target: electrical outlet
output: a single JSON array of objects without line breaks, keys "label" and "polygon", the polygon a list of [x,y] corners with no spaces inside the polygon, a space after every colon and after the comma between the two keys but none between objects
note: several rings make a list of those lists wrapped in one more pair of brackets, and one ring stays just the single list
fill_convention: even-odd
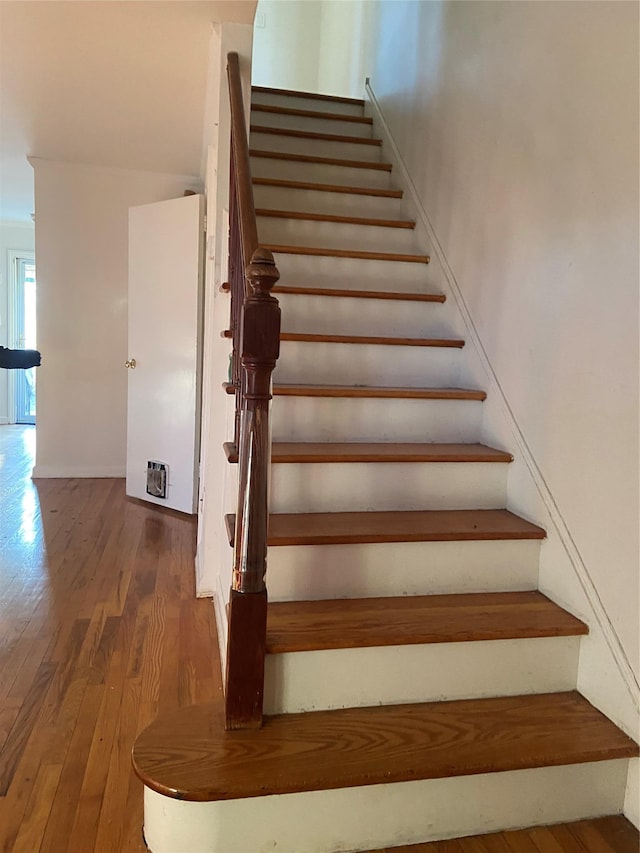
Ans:
[{"label": "electrical outlet", "polygon": [[266,28],[266,14],[263,12],[257,12],[255,19],[255,25],[254,23],[255,28]]}]

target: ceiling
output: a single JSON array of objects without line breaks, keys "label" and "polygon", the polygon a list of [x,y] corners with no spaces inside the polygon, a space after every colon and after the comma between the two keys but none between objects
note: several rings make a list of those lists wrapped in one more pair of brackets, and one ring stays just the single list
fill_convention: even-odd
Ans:
[{"label": "ceiling", "polygon": [[212,21],[252,22],[257,0],[32,0],[0,0],[0,220],[28,221],[33,208],[33,173],[26,156],[184,175],[199,175],[200,165],[210,25]]}]

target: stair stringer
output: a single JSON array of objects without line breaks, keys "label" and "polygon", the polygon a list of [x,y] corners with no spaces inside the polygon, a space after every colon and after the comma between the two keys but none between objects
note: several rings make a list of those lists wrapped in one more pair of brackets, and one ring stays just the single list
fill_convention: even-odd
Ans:
[{"label": "stair stringer", "polygon": [[[448,296],[447,303],[458,316],[453,327],[466,338],[466,345],[461,355],[460,374],[468,385],[487,389],[487,398],[482,405],[481,426],[481,441],[497,448],[509,449],[515,457],[509,472],[506,508],[546,528],[547,538],[541,546],[538,579],[539,590],[589,625],[589,635],[581,641],[578,670],[577,689],[592,703],[632,737],[637,738],[640,731],[640,687],[612,623],[600,599],[585,562],[510,405],[455,276],[433,227],[369,80],[366,84],[365,114],[373,116],[375,135],[383,140],[383,160],[393,163],[394,173],[401,175],[405,195],[401,204],[401,216],[416,220],[416,234],[431,257],[430,274],[435,286]],[[629,761],[629,775],[625,799],[624,813],[636,826],[640,826],[640,759]]]}]

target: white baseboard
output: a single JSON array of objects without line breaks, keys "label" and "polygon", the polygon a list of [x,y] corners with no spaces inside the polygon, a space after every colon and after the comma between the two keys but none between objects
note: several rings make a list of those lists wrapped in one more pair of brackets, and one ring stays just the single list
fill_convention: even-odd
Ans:
[{"label": "white baseboard", "polygon": [[32,479],[73,478],[84,478],[97,479],[108,478],[123,479],[127,475],[124,466],[103,467],[65,466],[37,465],[33,468],[32,475]]},{"label": "white baseboard", "polygon": [[216,590],[213,595],[213,601],[218,641],[218,649],[220,657],[221,669],[223,676],[223,691],[225,686],[225,681],[224,674],[226,670],[226,650],[228,627],[227,610],[224,603],[225,599],[221,581],[220,575],[216,576]]},{"label": "white baseboard", "polygon": [[447,283],[463,319],[468,335],[486,375],[489,386],[487,390],[491,397],[498,401],[504,417],[510,428],[517,448],[517,452],[524,462],[547,511],[593,613],[636,709],[640,711],[640,685],[615,628],[606,611],[587,567],[561,511],[535,459],[486,351],[465,299],[408,169],[383,113],[370,82],[367,77],[365,89],[377,128],[381,133],[385,147],[393,154],[393,160],[412,199],[418,217],[430,240],[433,253],[437,256]]},{"label": "white baseboard", "polygon": [[9,418],[5,416],[0,416],[0,426],[5,425],[9,425]]}]

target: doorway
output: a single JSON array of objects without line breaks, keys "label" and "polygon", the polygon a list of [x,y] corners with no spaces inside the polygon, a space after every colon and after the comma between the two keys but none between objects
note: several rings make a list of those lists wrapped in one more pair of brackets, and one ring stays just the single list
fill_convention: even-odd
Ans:
[{"label": "doorway", "polygon": [[[34,252],[22,251],[10,252],[9,258],[11,271],[9,325],[9,347],[17,349],[36,349],[36,269]],[[36,424],[36,367],[25,370],[9,371],[9,415],[11,423],[26,424]]]}]

